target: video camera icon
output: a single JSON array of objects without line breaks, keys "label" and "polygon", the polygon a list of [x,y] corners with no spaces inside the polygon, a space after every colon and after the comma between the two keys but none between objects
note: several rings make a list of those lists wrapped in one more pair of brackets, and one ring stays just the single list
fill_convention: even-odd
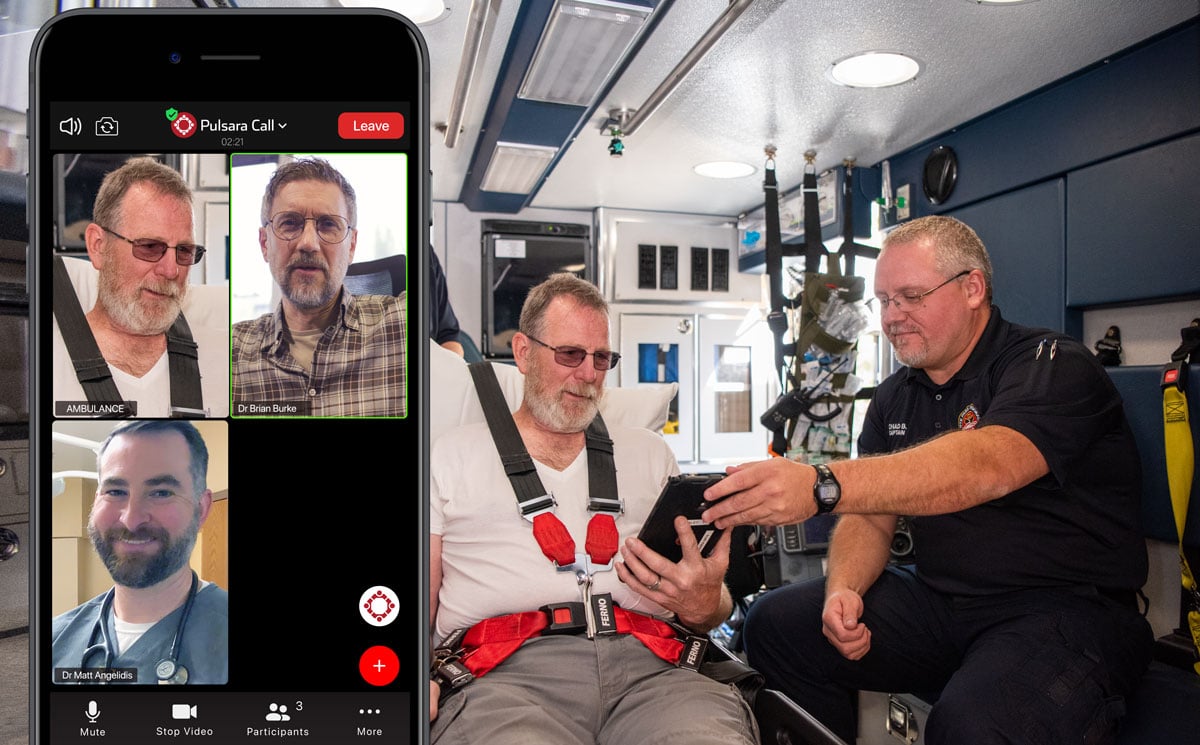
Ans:
[{"label": "video camera icon", "polygon": [[117,119],[111,116],[104,116],[96,120],[95,125],[95,136],[106,136],[110,137],[119,135],[119,123]]},{"label": "video camera icon", "polygon": [[64,134],[74,136],[81,134],[82,128],[82,123],[80,117],[70,117],[60,121],[59,126],[59,131]]}]

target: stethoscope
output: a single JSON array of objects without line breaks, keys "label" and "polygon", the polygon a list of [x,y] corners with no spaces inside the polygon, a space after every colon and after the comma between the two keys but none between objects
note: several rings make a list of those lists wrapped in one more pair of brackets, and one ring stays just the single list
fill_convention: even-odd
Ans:
[{"label": "stethoscope", "polygon": [[[162,685],[187,683],[189,675],[187,668],[178,662],[182,640],[186,625],[198,588],[198,577],[193,570],[190,587],[168,656],[155,663],[155,672],[158,683]],[[106,620],[112,605],[115,588],[110,588],[102,601],[97,619],[89,636],[89,646],[85,650],[82,657],[80,667],[87,667],[87,659],[99,651],[103,654],[103,668],[110,668],[113,658],[113,647]],[[101,640],[98,644],[92,644],[98,626]]]}]

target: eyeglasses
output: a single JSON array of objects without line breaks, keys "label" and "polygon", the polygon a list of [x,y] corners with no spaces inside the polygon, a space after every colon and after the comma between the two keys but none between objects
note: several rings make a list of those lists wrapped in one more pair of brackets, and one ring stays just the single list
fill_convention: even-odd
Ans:
[{"label": "eyeglasses", "polygon": [[205,254],[205,248],[200,245],[188,243],[181,243],[171,246],[165,242],[152,239],[130,239],[104,226],[99,226],[103,230],[120,239],[132,243],[132,252],[135,258],[149,262],[158,262],[170,247],[176,251],[175,258],[177,264],[183,266],[191,266],[199,263]]},{"label": "eyeglasses", "polygon": [[918,308],[924,298],[939,289],[954,281],[970,274],[972,270],[968,269],[960,272],[927,291],[919,293],[900,293],[890,298],[886,296],[877,296],[876,300],[880,303],[881,312],[886,311],[890,304],[894,305],[899,312],[910,312]]},{"label": "eyeglasses", "polygon": [[559,364],[571,368],[576,368],[580,366],[588,355],[592,355],[594,369],[598,371],[605,371],[616,367],[621,357],[620,353],[609,351],[598,351],[590,353],[580,347],[566,346],[554,347],[527,334],[528,338],[536,343],[553,351],[555,356],[555,361]]},{"label": "eyeglasses", "polygon": [[322,241],[332,244],[340,243],[345,240],[351,228],[346,218],[336,215],[320,215],[313,217],[305,217],[302,213],[289,211],[279,213],[272,217],[265,225],[270,225],[277,238],[288,241],[297,239],[304,231],[308,221],[313,221],[318,235]]}]

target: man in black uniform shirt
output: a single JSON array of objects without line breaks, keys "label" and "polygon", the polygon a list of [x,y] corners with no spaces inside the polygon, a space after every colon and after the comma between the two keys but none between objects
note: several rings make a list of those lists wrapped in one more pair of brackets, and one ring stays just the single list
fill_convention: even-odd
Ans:
[{"label": "man in black uniform shirt", "polygon": [[[1152,630],[1137,609],[1136,593],[1147,578],[1147,553],[1140,527],[1140,460],[1117,392],[1093,353],[1064,334],[1009,324],[992,303],[991,265],[975,231],[955,219],[935,215],[904,224],[888,234],[876,268],[875,290],[885,332],[904,367],[879,385],[859,440],[860,458],[814,467],[780,458],[729,468],[731,475],[706,493],[708,499],[726,497],[704,515],[722,527],[740,524],[784,525],[829,511],[841,515],[831,541],[827,577],[777,588],[752,604],[743,631],[749,662],[764,673],[768,687],[780,689],[850,743],[854,741],[856,690],[938,693],[924,730],[926,743],[1112,743],[1124,700],[1150,662]],[[889,566],[890,546],[899,515],[910,516],[917,562],[910,567]]]}]

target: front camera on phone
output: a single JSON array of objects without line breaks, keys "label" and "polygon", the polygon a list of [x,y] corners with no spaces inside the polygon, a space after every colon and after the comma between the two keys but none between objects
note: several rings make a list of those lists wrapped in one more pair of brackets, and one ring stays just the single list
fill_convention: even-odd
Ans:
[{"label": "front camera on phone", "polygon": [[172,64],[179,64],[182,59],[182,55],[178,52],[171,52],[168,56],[169,62]]}]

